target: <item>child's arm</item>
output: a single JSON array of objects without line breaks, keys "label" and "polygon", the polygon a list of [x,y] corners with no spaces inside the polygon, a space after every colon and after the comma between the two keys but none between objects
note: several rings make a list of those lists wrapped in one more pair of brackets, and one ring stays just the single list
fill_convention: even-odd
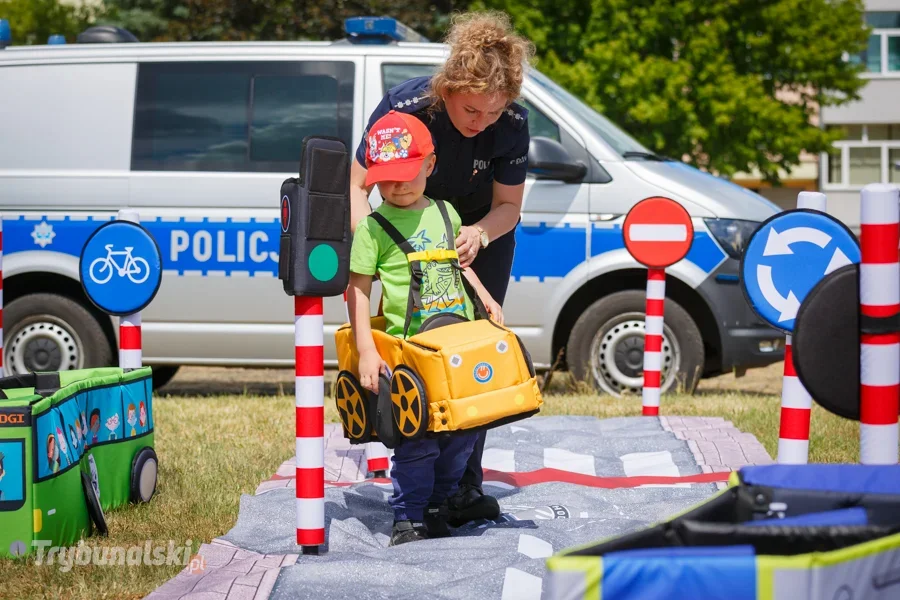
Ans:
[{"label": "child's arm", "polygon": [[359,355],[359,366],[360,384],[365,388],[377,394],[379,372],[387,373],[387,365],[378,353],[371,330],[370,313],[370,296],[373,277],[352,272],[350,276],[347,296],[350,321]]},{"label": "child's arm", "polygon": [[503,324],[503,317],[502,310],[499,304],[495,301],[472,269],[467,267],[463,270],[463,274],[475,290],[479,298],[481,299],[491,318],[501,325]]}]

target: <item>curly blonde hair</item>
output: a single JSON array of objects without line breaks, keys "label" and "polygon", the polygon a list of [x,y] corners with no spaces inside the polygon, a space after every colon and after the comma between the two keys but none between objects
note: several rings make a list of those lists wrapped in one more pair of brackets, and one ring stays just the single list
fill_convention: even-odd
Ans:
[{"label": "curly blonde hair", "polygon": [[519,97],[526,67],[534,55],[534,44],[513,32],[508,14],[500,11],[458,13],[452,18],[451,27],[445,39],[450,48],[450,54],[443,66],[431,79],[431,93],[438,108],[443,106],[443,96],[453,93],[490,94],[502,93],[506,97],[508,105]]}]

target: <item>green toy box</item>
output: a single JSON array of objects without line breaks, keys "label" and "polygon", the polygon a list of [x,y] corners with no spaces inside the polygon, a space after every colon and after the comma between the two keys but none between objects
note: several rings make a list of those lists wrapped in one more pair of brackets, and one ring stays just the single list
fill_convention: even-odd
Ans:
[{"label": "green toy box", "polygon": [[139,369],[102,368],[46,373],[33,373],[0,379],[0,557],[23,556],[36,551],[35,541],[50,542],[50,546],[69,546],[96,530],[106,534],[104,512],[130,502],[149,502],[156,488],[158,460],[153,449],[154,437],[151,368]]}]

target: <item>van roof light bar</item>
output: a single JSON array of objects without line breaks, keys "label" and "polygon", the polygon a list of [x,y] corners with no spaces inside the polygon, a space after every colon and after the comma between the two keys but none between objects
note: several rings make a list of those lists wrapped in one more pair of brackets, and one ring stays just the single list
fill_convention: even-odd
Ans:
[{"label": "van roof light bar", "polygon": [[428,43],[428,39],[392,17],[369,17],[353,17],[345,20],[344,27],[347,39],[353,43],[366,44],[385,44],[395,42]]}]

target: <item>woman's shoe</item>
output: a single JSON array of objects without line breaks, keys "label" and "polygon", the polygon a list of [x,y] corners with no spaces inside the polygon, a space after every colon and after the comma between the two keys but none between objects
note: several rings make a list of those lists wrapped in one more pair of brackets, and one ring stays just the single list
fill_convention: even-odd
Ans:
[{"label": "woman's shoe", "polygon": [[493,520],[499,518],[500,514],[499,504],[496,498],[484,494],[483,490],[470,484],[461,484],[455,494],[448,499],[448,524],[453,527],[459,527],[466,523],[480,519]]}]

